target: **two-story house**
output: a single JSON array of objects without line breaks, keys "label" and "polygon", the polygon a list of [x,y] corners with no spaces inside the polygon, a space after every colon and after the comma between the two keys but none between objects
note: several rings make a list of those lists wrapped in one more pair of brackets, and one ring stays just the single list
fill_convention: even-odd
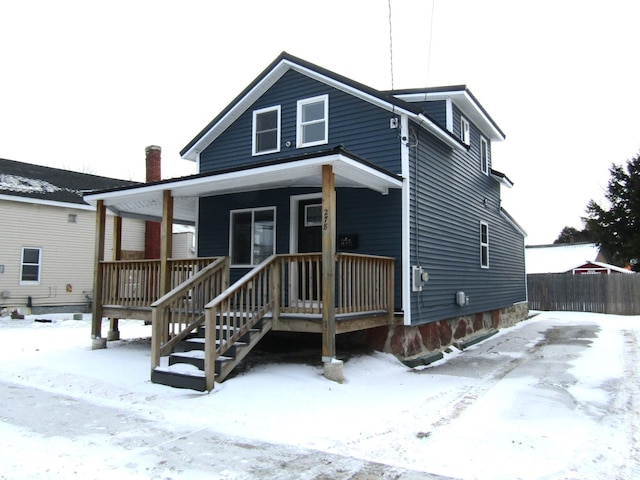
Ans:
[{"label": "two-story house", "polygon": [[[213,389],[213,366],[217,359],[219,380],[227,374],[223,363],[231,344],[242,337],[241,345],[251,345],[268,330],[321,332],[325,367],[336,363],[335,334],[360,330],[369,342],[410,362],[438,351],[457,340],[477,335],[527,317],[523,230],[501,207],[500,188],[513,186],[508,177],[492,168],[491,145],[506,136],[465,86],[381,92],[283,52],[181,151],[182,158],[197,162],[199,174],[138,187],[116,189],[86,196],[87,201],[126,217],[161,219],[167,232],[173,222],[196,225],[198,258],[209,258],[221,274],[215,286],[196,291],[192,276],[187,303],[173,277],[173,267],[166,262],[153,308],[143,308],[157,330],[152,363],[155,381],[172,368],[161,366],[161,357],[173,353],[169,363],[179,363],[176,344],[206,324],[209,329],[203,352],[181,355],[203,370],[190,375],[207,377],[203,388]],[[95,312],[96,317],[136,313],[113,299],[101,302],[110,306]],[[259,330],[254,341],[246,335],[250,330]],[[102,338],[97,322],[91,335]]]}]

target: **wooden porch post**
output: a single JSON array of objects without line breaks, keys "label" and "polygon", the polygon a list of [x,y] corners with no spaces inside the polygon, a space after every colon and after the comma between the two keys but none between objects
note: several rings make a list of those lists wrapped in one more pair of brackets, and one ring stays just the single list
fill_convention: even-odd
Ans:
[{"label": "wooden porch post", "polygon": [[96,227],[95,236],[93,293],[92,320],[91,336],[93,340],[92,345],[92,349],[106,348],[106,340],[101,338],[102,311],[103,270],[104,251],[105,241],[105,228],[106,210],[103,200],[98,200],[96,207]]},{"label": "wooden porch post", "polygon": [[[123,225],[122,217],[118,216],[114,216],[113,222],[113,260],[118,261],[122,260],[122,223]],[[110,318],[110,327],[107,336],[107,341],[114,341],[120,339],[119,325],[118,318]]]},{"label": "wooden porch post", "polygon": [[336,269],[335,264],[336,254],[336,222],[335,215],[336,209],[335,180],[332,165],[322,165],[322,172],[322,360],[324,364],[324,373],[326,378],[339,382],[343,382],[342,362],[336,360],[336,348],[335,337],[336,333],[335,316],[335,287]]},{"label": "wooden porch post", "polygon": [[172,253],[172,236],[173,214],[173,199],[170,189],[163,191],[163,213],[161,226],[160,273],[160,298],[171,290],[171,273],[169,270],[169,259]]}]

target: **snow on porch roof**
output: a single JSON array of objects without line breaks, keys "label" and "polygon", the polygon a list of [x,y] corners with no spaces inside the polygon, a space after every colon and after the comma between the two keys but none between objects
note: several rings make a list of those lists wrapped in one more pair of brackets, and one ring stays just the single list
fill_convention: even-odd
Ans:
[{"label": "snow on porch roof", "polygon": [[118,216],[157,221],[161,220],[163,191],[170,190],[174,201],[174,223],[190,225],[195,225],[197,214],[197,201],[199,197],[282,188],[305,187],[322,187],[322,165],[332,165],[335,178],[335,187],[367,188],[386,194],[390,188],[402,188],[402,178],[363,159],[346,151],[341,146],[331,150],[273,162],[269,162],[216,172],[211,172],[146,184],[141,186],[112,189],[85,195],[84,200],[93,205],[102,199],[106,208]]}]

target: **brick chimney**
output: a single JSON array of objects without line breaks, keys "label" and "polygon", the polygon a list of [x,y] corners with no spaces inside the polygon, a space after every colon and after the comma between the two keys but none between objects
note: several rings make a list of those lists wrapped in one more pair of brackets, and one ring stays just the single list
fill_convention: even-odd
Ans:
[{"label": "brick chimney", "polygon": [[[161,250],[161,224],[157,222],[146,221],[145,244],[145,259],[159,259]],[[161,181],[161,147],[153,145],[145,148],[146,164],[146,183]]]}]

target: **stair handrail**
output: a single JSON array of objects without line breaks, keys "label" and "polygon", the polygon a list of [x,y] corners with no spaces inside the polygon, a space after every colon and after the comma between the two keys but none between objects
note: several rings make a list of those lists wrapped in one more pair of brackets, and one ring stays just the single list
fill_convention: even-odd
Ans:
[{"label": "stair handrail", "polygon": [[[207,390],[212,391],[215,380],[215,361],[229,348],[270,312],[279,310],[277,304],[279,299],[277,282],[279,281],[279,257],[273,254],[222,292],[205,306],[205,373]],[[216,343],[216,324],[220,327],[219,339]],[[231,302],[232,298],[240,302],[232,307]],[[224,320],[226,315],[227,324]]]},{"label": "stair handrail", "polygon": [[[219,257],[196,274],[167,293],[151,304],[152,312],[152,363],[151,370],[160,365],[160,357],[170,352],[173,346],[185,338],[204,322],[204,313],[196,317],[193,321],[189,322],[178,332],[174,332],[170,339],[168,318],[170,306],[183,297],[185,293],[197,286],[203,284],[220,272],[219,290],[227,289],[229,282],[229,257]],[[203,304],[207,302],[209,298],[201,298]],[[204,305],[200,305],[199,309],[204,309]],[[217,291],[212,291],[214,296]]]}]

